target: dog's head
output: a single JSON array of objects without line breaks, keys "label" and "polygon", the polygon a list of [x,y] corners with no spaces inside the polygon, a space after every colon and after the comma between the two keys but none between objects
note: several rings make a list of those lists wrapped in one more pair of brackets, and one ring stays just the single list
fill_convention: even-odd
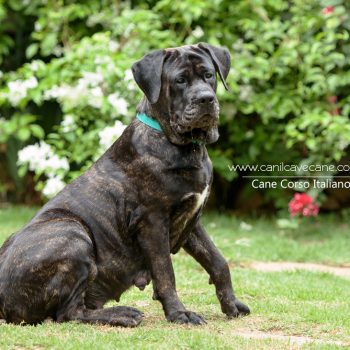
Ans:
[{"label": "dog's head", "polygon": [[217,85],[216,75],[218,74],[227,90],[227,86],[225,81],[230,69],[230,58],[229,51],[225,48],[218,48],[205,43],[201,44],[154,51],[146,55],[132,66],[132,70],[135,80],[146,96],[139,106],[139,111],[144,112],[157,119],[170,142],[179,145],[185,145],[195,140],[207,143],[214,143],[218,138],[219,104],[215,94]]}]

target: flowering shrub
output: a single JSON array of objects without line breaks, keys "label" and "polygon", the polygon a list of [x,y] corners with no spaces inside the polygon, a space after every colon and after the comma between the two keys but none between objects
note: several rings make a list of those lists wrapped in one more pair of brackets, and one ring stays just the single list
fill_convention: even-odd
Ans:
[{"label": "flowering shrub", "polygon": [[317,216],[319,211],[319,207],[314,203],[314,199],[309,195],[305,193],[296,193],[293,198],[289,203],[289,211],[291,216],[293,217],[297,215],[304,216],[304,217],[309,216]]},{"label": "flowering shrub", "polygon": [[44,195],[49,198],[55,195],[63,188],[65,184],[63,180],[64,175],[69,171],[69,164],[67,159],[57,156],[49,145],[42,141],[40,143],[27,146],[18,152],[18,159],[17,164],[19,165],[22,172],[28,169],[34,172],[38,175],[44,174],[46,177],[46,184],[41,188]]},{"label": "flowering shrub", "polygon": [[107,127],[103,129],[99,132],[100,142],[101,148],[102,146],[103,151],[107,150],[110,146],[123,132],[126,126],[122,124],[118,119],[113,126]]},{"label": "flowering shrub", "polygon": [[37,78],[33,76],[26,80],[22,80],[18,79],[19,80],[10,81],[8,84],[8,93],[4,95],[8,98],[8,99],[11,105],[15,107],[19,105],[19,104],[27,95],[28,90],[36,88],[38,84]]},{"label": "flowering shrub", "polygon": [[[9,82],[2,92],[3,104],[22,109],[28,109],[30,101],[35,101],[38,106],[42,106],[48,101],[57,102],[62,113],[60,120],[45,137],[45,142],[25,147],[19,151],[17,163],[20,167],[20,174],[24,174],[26,169],[35,173],[38,185],[36,189],[42,191],[45,197],[52,197],[67,182],[80,174],[81,169],[85,169],[103,153],[117,138],[130,120],[129,106],[128,99],[135,99],[136,91],[130,81],[130,72],[120,70],[112,64],[115,52],[109,50],[111,38],[107,35],[96,35],[78,44],[70,50],[70,55],[47,64],[40,61],[34,61],[36,70],[32,71],[33,62],[24,66],[18,75],[24,76],[31,74],[36,74],[28,79],[18,79]],[[84,56],[84,66],[75,71],[71,72],[73,78],[60,82],[60,65],[72,65],[78,55]],[[62,165],[61,159],[65,159],[65,166]],[[118,91],[124,91],[123,97]],[[94,49],[96,54],[90,55]],[[6,120],[1,121],[6,125]]]},{"label": "flowering shrub", "polygon": [[[204,1],[185,0],[180,3],[169,0],[132,1],[90,0],[79,2],[51,2],[39,0],[23,1],[10,0],[0,3],[0,157],[6,171],[6,178],[11,177],[17,185],[26,170],[34,172],[38,190],[42,192],[54,177],[65,183],[70,181],[91,165],[116,138],[135,115],[136,104],[141,96],[133,81],[130,69],[133,62],[152,49],[206,41],[216,45],[225,45],[231,50],[232,68],[228,81],[232,92],[225,92],[220,83],[218,91],[221,108],[220,142],[208,148],[216,171],[220,176],[219,184],[226,181],[224,189],[218,187],[218,193],[238,193],[235,181],[237,173],[228,171],[227,165],[233,162],[241,164],[276,163],[287,160],[292,164],[337,162],[348,152],[350,141],[350,99],[348,91],[350,80],[349,18],[350,2],[343,0],[314,0],[306,1],[266,0],[258,1],[232,0]],[[18,152],[29,145],[42,145],[39,140],[50,146],[54,160],[65,159],[69,167],[57,167],[57,175],[52,175],[47,158],[39,167],[20,159],[17,164]],[[283,208],[288,201],[288,194],[275,189],[264,193],[267,199]],[[219,201],[223,205],[231,205],[233,197],[229,195]],[[251,189],[249,182],[238,187],[247,195]],[[44,195],[55,192],[46,190]],[[53,188],[59,188],[57,180]],[[0,182],[4,181],[1,173]]]}]

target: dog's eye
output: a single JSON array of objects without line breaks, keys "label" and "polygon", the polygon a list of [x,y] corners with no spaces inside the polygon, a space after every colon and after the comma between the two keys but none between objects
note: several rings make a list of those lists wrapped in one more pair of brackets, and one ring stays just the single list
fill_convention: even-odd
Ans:
[{"label": "dog's eye", "polygon": [[180,84],[184,84],[186,81],[184,77],[179,77],[176,79],[176,83]]},{"label": "dog's eye", "polygon": [[206,72],[208,73],[204,73],[206,74],[204,75],[206,79],[209,79],[213,77],[213,74],[209,72]]}]

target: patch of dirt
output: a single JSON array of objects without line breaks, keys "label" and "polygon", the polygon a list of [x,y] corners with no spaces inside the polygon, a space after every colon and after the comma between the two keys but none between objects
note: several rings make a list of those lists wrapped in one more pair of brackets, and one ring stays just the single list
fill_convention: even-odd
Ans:
[{"label": "patch of dirt", "polygon": [[344,278],[350,279],[350,267],[337,267],[314,263],[287,262],[254,262],[250,264],[249,263],[249,267],[259,271],[266,272],[292,271],[297,270],[304,270],[322,272],[330,273]]},{"label": "patch of dirt", "polygon": [[146,307],[150,305],[150,302],[148,301],[135,301],[136,308],[137,307]]},{"label": "patch of dirt", "polygon": [[335,345],[343,347],[347,347],[350,346],[350,343],[345,343],[341,341],[330,341],[315,339],[305,336],[300,336],[292,335],[290,336],[281,334],[274,332],[265,332],[257,330],[250,331],[242,330],[235,330],[234,334],[247,339],[269,339],[286,341],[292,345],[301,346],[307,343],[318,344],[324,344]]}]

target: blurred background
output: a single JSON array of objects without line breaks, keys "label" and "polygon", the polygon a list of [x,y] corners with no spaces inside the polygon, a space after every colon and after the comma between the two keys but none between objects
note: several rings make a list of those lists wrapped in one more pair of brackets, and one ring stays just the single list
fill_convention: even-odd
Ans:
[{"label": "blurred background", "polygon": [[[232,57],[232,68],[228,80],[232,91],[226,92],[220,84],[218,92],[221,105],[220,140],[208,148],[215,169],[215,178],[209,206],[220,210],[262,214],[288,211],[288,205],[295,194],[294,189],[254,189],[246,175],[255,176],[254,170],[229,171],[231,164],[349,164],[350,114],[350,2],[345,0],[228,0],[136,1],[88,0],[84,1],[38,0],[0,0],[0,202],[39,205],[54,195],[66,184],[86,170],[118,137],[135,115],[135,109],[141,94],[133,80],[130,68],[132,63],[153,49],[197,43],[203,41],[228,47]],[[350,202],[350,189],[314,191],[310,194],[324,212],[334,211],[346,215]],[[320,175],[332,179],[336,172],[300,173],[287,174],[297,176]]]}]

